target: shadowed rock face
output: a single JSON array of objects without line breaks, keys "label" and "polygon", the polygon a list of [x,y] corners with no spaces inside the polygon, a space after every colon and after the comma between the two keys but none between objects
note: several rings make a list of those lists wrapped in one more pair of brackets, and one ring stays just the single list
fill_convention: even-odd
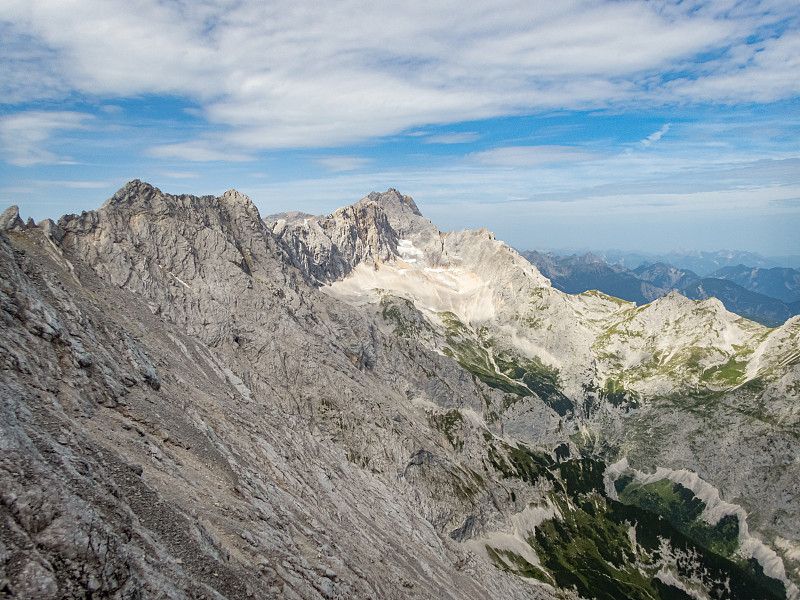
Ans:
[{"label": "shadowed rock face", "polygon": [[[680,396],[632,409],[613,387],[599,394],[606,365],[624,354],[642,391],[662,376],[649,373],[647,328],[658,328],[664,341],[684,335],[688,322],[709,366],[729,359],[704,332],[708,323],[724,324],[727,337],[763,334],[733,322],[720,306],[670,296],[643,313],[594,295],[575,301],[552,289],[539,272],[486,231],[440,233],[407,196],[375,193],[326,217],[285,218],[266,224],[249,198],[231,190],[219,197],[173,196],[134,180],[96,211],[26,226],[15,211],[3,213],[0,247],[0,591],[18,598],[543,598],[566,597],[551,585],[571,587],[569,554],[587,530],[617,532],[624,549],[583,573],[577,589],[592,589],[601,581],[639,577],[649,597],[657,596],[659,568],[707,590],[720,585],[720,570],[678,536],[648,554],[652,572],[634,566],[646,556],[629,541],[627,514],[603,488],[604,459],[628,453],[631,469],[693,468],[716,485],[727,485],[751,503],[782,488],[787,495],[765,502],[761,519],[774,518],[790,548],[798,537],[791,458],[797,444],[783,430],[796,424],[796,322],[768,335],[753,353],[750,376],[713,372],[722,400],[705,416],[680,404]],[[425,306],[414,295],[419,287],[350,290],[337,296],[337,285],[369,280],[364,271],[397,283],[406,275],[425,277]],[[710,440],[706,421],[724,415],[731,434]],[[534,345],[564,362],[560,373],[527,353]],[[671,357],[663,363],[699,385],[701,375]],[[657,424],[661,449],[647,443],[646,421]],[[744,410],[762,411],[758,427],[738,416]],[[447,300],[456,312],[436,314],[430,306]],[[757,395],[745,389],[744,380],[764,384]],[[622,584],[608,593],[638,598]],[[752,478],[755,466],[763,467],[764,482]],[[563,537],[543,539],[550,526]],[[736,572],[731,582],[751,581]],[[729,472],[734,458],[742,473]],[[759,461],[746,453],[758,447]]]}]

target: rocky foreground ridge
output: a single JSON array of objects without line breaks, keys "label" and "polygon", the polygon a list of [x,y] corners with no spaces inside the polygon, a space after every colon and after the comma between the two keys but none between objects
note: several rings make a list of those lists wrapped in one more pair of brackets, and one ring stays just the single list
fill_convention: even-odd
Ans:
[{"label": "rocky foreground ridge", "polygon": [[26,225],[13,207],[0,216],[0,398],[0,595],[18,598],[796,598],[800,563],[798,415],[800,319],[773,331],[730,314],[716,301],[695,302],[672,294],[641,308],[597,293],[572,296],[554,290],[534,267],[486,231],[440,233],[407,195],[374,193],[330,216],[288,215],[264,221],[248,198],[232,190],[219,197],[173,196],[134,180],[96,211]]}]

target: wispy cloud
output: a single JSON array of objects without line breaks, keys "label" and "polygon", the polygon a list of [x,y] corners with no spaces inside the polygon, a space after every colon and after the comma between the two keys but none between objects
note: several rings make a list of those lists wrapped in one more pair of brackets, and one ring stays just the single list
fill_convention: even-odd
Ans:
[{"label": "wispy cloud", "polygon": [[549,145],[541,145],[539,146],[520,146],[497,148],[471,154],[470,157],[476,162],[489,165],[512,167],[528,167],[536,165],[559,163],[570,163],[581,162],[601,158],[601,154],[580,147]]},{"label": "wispy cloud", "polygon": [[358,170],[369,164],[372,160],[368,158],[344,156],[331,156],[329,157],[319,157],[314,159],[315,162],[331,172],[341,172]]},{"label": "wispy cloud", "polygon": [[61,131],[81,128],[92,116],[87,114],[67,111],[48,112],[44,111],[28,111],[7,116],[0,121],[0,146],[6,161],[12,165],[26,167],[38,164],[50,164],[72,162],[68,157],[58,155],[46,149],[47,144],[53,135]]},{"label": "wispy cloud", "polygon": [[532,248],[539,244],[556,247],[560,244],[601,248],[618,246],[671,249],[676,243],[676,226],[682,233],[681,242],[699,248],[732,246],[760,248],[772,252],[797,253],[796,236],[743,236],[749,221],[772,222],[781,232],[791,228],[786,224],[799,224],[795,200],[800,193],[800,183],[790,175],[800,159],[766,160],[714,166],[692,157],[669,164],[668,170],[655,173],[647,166],[622,154],[578,165],[567,172],[544,165],[500,171],[489,164],[479,168],[471,159],[457,166],[435,168],[374,170],[361,173],[341,173],[300,181],[270,182],[247,190],[264,214],[283,211],[287,208],[324,215],[363,196],[371,190],[382,191],[392,186],[414,197],[423,214],[444,230],[487,227],[516,248]]},{"label": "wispy cloud", "polygon": [[428,136],[425,140],[426,143],[435,144],[464,144],[474,142],[481,138],[480,134],[476,132],[454,132],[452,133],[448,133]]},{"label": "wispy cloud", "polygon": [[[595,224],[591,214],[645,214],[660,222],[666,216],[697,215],[699,207],[725,214],[796,210],[799,121],[795,111],[800,93],[800,26],[796,0],[685,0],[681,2],[582,0],[549,3],[514,0],[458,5],[419,0],[397,3],[345,0],[337,3],[206,0],[191,2],[100,0],[4,0],[0,5],[0,162],[1,198],[17,204],[21,195],[7,190],[28,186],[24,201],[49,209],[56,197],[71,210],[90,207],[82,188],[124,176],[160,176],[200,193],[255,183],[254,193],[280,200],[273,213],[304,200],[350,203],[373,188],[396,187],[417,197],[441,226],[490,226],[497,213],[514,212],[514,227],[548,214],[566,221],[569,214],[585,214],[587,230]],[[52,194],[53,185],[30,181],[59,180],[63,193]],[[309,212],[326,212],[336,207],[308,208]]]},{"label": "wispy cloud", "polygon": [[800,91],[800,31],[793,29],[779,36],[758,42],[738,45],[730,51],[729,55],[714,62],[713,67],[700,77],[679,79],[665,86],[664,90],[678,98],[691,101],[702,99],[707,101],[737,104],[748,102],[766,103],[797,96]]},{"label": "wispy cloud", "polygon": [[65,180],[49,180],[42,182],[49,185],[74,189],[100,189],[109,187],[112,183],[108,181],[87,181]]},{"label": "wispy cloud", "polygon": [[254,160],[253,156],[234,151],[228,152],[212,142],[194,141],[190,142],[153,146],[147,150],[147,154],[154,158],[175,158],[193,162],[212,162],[216,161],[235,162],[245,162]]},{"label": "wispy cloud", "polygon": [[641,140],[640,144],[645,147],[648,147],[657,142],[669,131],[672,124],[668,123],[663,126],[657,131],[653,133],[646,138]]}]

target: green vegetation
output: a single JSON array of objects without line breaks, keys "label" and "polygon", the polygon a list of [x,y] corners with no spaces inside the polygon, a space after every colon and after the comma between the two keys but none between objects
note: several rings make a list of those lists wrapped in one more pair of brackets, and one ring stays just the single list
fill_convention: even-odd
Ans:
[{"label": "green vegetation", "polygon": [[626,389],[621,382],[609,378],[605,382],[604,386],[600,391],[600,398],[607,401],[614,406],[619,407],[636,407],[638,404],[638,399],[636,394]]},{"label": "green vegetation", "polygon": [[524,577],[533,578],[548,583],[553,583],[552,579],[546,575],[546,573],[539,568],[533,565],[520,555],[510,550],[502,549],[496,549],[486,544],[485,548],[490,559],[499,569]]},{"label": "green vegetation", "polygon": [[521,444],[516,448],[504,442],[490,439],[488,454],[488,461],[494,469],[502,474],[504,478],[516,478],[533,485],[541,476],[552,481],[556,479],[549,469],[555,464],[551,457],[545,453],[532,451]]},{"label": "green vegetation", "polygon": [[487,349],[478,342],[474,333],[458,319],[455,314],[448,312],[439,314],[445,327],[446,340],[448,347],[444,349],[443,353],[453,358],[464,368],[488,386],[523,397],[532,395],[531,391],[521,384],[498,372]]},{"label": "green vegetation", "polygon": [[523,397],[533,395],[530,391],[522,385],[503,376],[495,371],[493,367],[487,367],[488,357],[477,344],[466,341],[454,343],[448,340],[449,348],[444,348],[442,353],[453,358],[466,370],[490,387]]},{"label": "green vegetation", "polygon": [[638,599],[659,598],[651,580],[635,566],[637,558],[628,535],[629,524],[617,521],[605,500],[593,493],[592,502],[584,503],[582,509],[572,510],[564,499],[558,498],[556,502],[563,515],[563,519],[551,519],[541,524],[529,542],[534,548],[543,566],[547,568],[558,586],[564,588],[575,588],[582,597],[613,600],[621,598]]},{"label": "green vegetation", "polygon": [[[673,552],[686,557],[675,564],[678,577],[702,576],[704,585],[709,589],[712,598],[750,599],[786,598],[783,583],[765,576],[760,566],[749,561],[736,563],[686,536],[668,520],[653,511],[609,499],[598,489],[602,482],[602,467],[591,467],[584,458],[581,468],[574,467],[567,470],[561,465],[561,473],[567,477],[566,494],[551,493],[551,498],[562,516],[543,522],[529,540],[541,561],[560,587],[574,588],[585,597],[603,599],[627,598],[632,599],[681,598],[679,590],[659,583],[655,578],[661,556],[662,540],[668,540]],[[719,526],[718,540],[725,544],[738,530],[738,523],[728,520]]]},{"label": "green vegetation", "polygon": [[[524,576],[555,583],[558,587],[577,591],[582,597],[608,600],[622,598],[635,600],[682,599],[686,597],[681,590],[664,584],[655,578],[665,558],[673,562],[672,555],[680,557],[674,564],[676,577],[689,579],[701,577],[712,598],[764,600],[787,597],[782,583],[765,576],[757,562],[732,560],[738,543],[739,522],[735,516],[726,517],[713,527],[699,519],[705,507],[687,488],[668,481],[645,485],[637,484],[631,477],[622,477],[615,482],[621,501],[612,500],[605,494],[604,463],[589,457],[556,461],[547,454],[533,451],[521,445],[517,449],[487,434],[487,465],[501,473],[504,478],[515,478],[531,485],[546,482],[552,487],[545,500],[556,509],[556,516],[541,523],[527,540],[541,561],[541,567],[533,565],[515,552],[487,546],[487,553],[498,568]],[[668,544],[671,555],[662,556],[664,539]]]},{"label": "green vegetation", "polygon": [[[536,395],[549,405],[563,417],[574,410],[573,403],[558,389],[558,371],[547,367],[538,359],[523,359],[506,352],[497,352],[493,359],[490,351],[495,345],[485,328],[477,333],[481,340],[452,313],[447,312],[439,314],[446,328],[446,339],[448,347],[444,349],[444,353],[458,361],[460,365],[488,386],[501,390],[518,398]],[[512,398],[505,401],[503,408],[507,409],[518,400]]]},{"label": "green vegetation", "polygon": [[466,502],[474,504],[474,498],[482,492],[485,492],[485,483],[483,477],[479,474],[472,470],[459,467],[457,473],[452,473],[453,488],[457,497]]},{"label": "green vegetation", "polygon": [[400,337],[411,338],[417,338],[424,331],[431,328],[423,318],[419,317],[418,312],[412,301],[408,299],[383,295],[380,301],[381,313],[385,322],[394,323],[394,334]]},{"label": "green vegetation", "polygon": [[713,384],[733,387],[740,383],[744,378],[747,364],[743,362],[738,362],[737,358],[733,357],[725,364],[712,367],[704,371],[701,377],[701,382],[708,384]]},{"label": "green vegetation", "polygon": [[628,305],[632,305],[633,303],[629,301],[613,296],[607,294],[598,290],[593,289],[582,292],[578,295],[588,297],[597,297],[614,303],[620,306]]},{"label": "green vegetation", "polygon": [[515,380],[520,380],[528,390],[534,393],[556,411],[560,416],[565,416],[574,410],[574,405],[558,388],[559,379],[557,369],[548,368],[540,359],[524,359],[513,356],[507,352],[501,352],[495,358],[495,362],[500,370],[505,376]]},{"label": "green vegetation", "polygon": [[732,557],[738,547],[739,523],[736,515],[728,515],[713,526],[701,520],[701,515],[706,505],[690,490],[679,484],[666,479],[644,485],[636,482],[629,476],[622,476],[614,482],[621,503],[636,506],[665,518],[679,531],[700,545],[721,556]]},{"label": "green vegetation", "polygon": [[430,426],[442,432],[446,437],[449,443],[455,450],[460,451],[463,449],[464,442],[461,436],[461,429],[463,425],[463,418],[459,410],[451,410],[442,414],[428,414],[428,421]]}]

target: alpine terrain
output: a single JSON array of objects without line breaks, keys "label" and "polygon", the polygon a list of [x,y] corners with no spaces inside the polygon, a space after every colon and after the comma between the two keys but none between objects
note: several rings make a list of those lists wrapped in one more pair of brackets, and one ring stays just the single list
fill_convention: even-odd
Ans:
[{"label": "alpine terrain", "polygon": [[553,287],[568,293],[576,294],[595,289],[615,297],[642,304],[652,301],[674,290],[689,298],[703,300],[713,297],[719,299],[727,310],[770,327],[777,327],[793,316],[800,314],[800,272],[790,268],[751,268],[740,265],[736,267],[725,267],[702,278],[691,270],[678,268],[662,262],[643,264],[632,270],[620,265],[609,263],[592,253],[559,257],[552,253],[525,251],[521,254],[550,280]]},{"label": "alpine terrain", "polygon": [[718,299],[692,300],[674,292],[639,305],[596,292],[569,294],[554,288],[538,269],[486,230],[443,233],[422,214],[413,200],[390,188],[323,217],[290,211],[262,219],[251,200],[233,190],[218,197],[172,196],[138,180],[127,184],[98,210],[33,224],[11,207],[0,218],[0,596],[15,598],[453,598],[800,599],[800,316],[772,329],[728,312]]}]

